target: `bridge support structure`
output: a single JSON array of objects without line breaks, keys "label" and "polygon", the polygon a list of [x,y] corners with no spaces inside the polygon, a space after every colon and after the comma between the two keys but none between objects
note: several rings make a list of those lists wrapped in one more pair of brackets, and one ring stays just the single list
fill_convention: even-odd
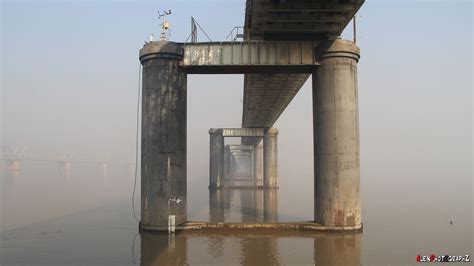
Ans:
[{"label": "bridge support structure", "polygon": [[140,52],[140,59],[143,69],[142,87],[143,91],[142,103],[141,188],[141,217],[140,228],[154,230],[168,230],[171,226],[181,224],[187,220],[186,196],[187,186],[186,170],[187,102],[187,84],[186,73],[179,67],[179,63],[183,56],[183,50],[180,45],[172,42],[149,42]]},{"label": "bridge support structure", "polygon": [[18,159],[8,159],[4,162],[6,162],[5,172],[5,176],[12,177],[18,177],[21,169],[21,161]]},{"label": "bridge support structure", "polygon": [[210,180],[209,187],[219,187],[224,179],[224,138],[222,133],[222,129],[209,129],[210,139]]},{"label": "bridge support structure", "polygon": [[[303,85],[300,81],[284,77],[287,73],[313,75],[313,121],[314,129],[315,221],[327,230],[357,230],[361,228],[360,197],[359,143],[357,89],[357,64],[359,57],[359,50],[353,42],[337,39],[327,42],[329,48],[323,48],[313,42],[282,42],[252,41],[225,43],[185,44],[163,41],[146,43],[140,51],[140,59],[143,67],[142,130],[141,201],[142,211],[140,228],[154,230],[167,230],[172,223],[178,225],[186,221],[186,106],[187,99],[186,74],[220,74],[231,73],[268,75],[279,80],[265,85],[265,80],[257,79],[249,83],[256,82],[263,86],[254,86],[257,94],[275,96],[276,102],[263,102],[249,96],[246,101],[256,102],[255,106],[270,111],[269,115],[259,115],[260,109],[252,109],[254,105],[244,105],[243,126],[250,120],[255,121],[248,128],[210,129],[210,176],[209,189],[220,188],[226,176],[224,137],[242,137],[242,144],[255,146],[263,139],[263,188],[278,188],[277,130],[271,127],[297,91],[293,91],[285,97],[285,101],[278,101],[287,86]],[[278,85],[282,86],[278,93],[265,93],[267,88]],[[252,119],[245,115],[245,110],[253,110]],[[260,156],[255,152],[255,170]],[[233,169],[230,162],[226,169]],[[281,85],[280,78],[286,82]]]},{"label": "bridge support structure", "polygon": [[105,179],[108,175],[108,163],[106,162],[99,162],[98,165],[98,169],[101,177],[104,178],[104,182],[106,181]]},{"label": "bridge support structure", "polygon": [[60,175],[62,175],[67,178],[71,177],[70,176],[71,168],[71,162],[69,161],[60,161],[59,164],[59,171]]},{"label": "bridge support structure", "polygon": [[[228,159],[228,163],[230,167],[228,174],[227,185],[230,182],[235,181],[235,178],[246,177],[248,181],[256,182],[255,167],[255,159],[254,161],[255,153],[255,146],[251,145],[226,145],[225,150],[229,152]],[[244,162],[246,165],[245,169],[247,173],[239,173],[238,170],[239,170],[237,166],[241,167]]]},{"label": "bridge support structure", "polygon": [[231,169],[230,170],[231,164],[231,154],[230,150],[229,145],[226,145],[224,148],[224,179],[226,182],[230,179]]},{"label": "bridge support structure", "polygon": [[357,67],[360,52],[358,47],[353,42],[344,40],[338,38],[321,57],[321,66],[314,69],[313,76],[313,94],[314,160],[315,185],[314,210],[315,221],[324,226],[335,227],[361,227],[360,180],[359,143],[358,108]]},{"label": "bridge support structure", "polygon": [[16,171],[20,171],[21,167],[20,160],[16,159],[11,159],[13,160],[6,160],[7,170],[14,172]]},{"label": "bridge support structure", "polygon": [[278,174],[278,152],[277,141],[278,129],[274,128],[270,128],[265,130],[265,134],[263,138],[263,174],[264,186],[268,188],[277,188],[278,186],[277,182]]},{"label": "bridge support structure", "polygon": [[255,173],[255,179],[263,179],[263,145],[255,145],[254,148],[254,157],[255,163],[254,161]]},{"label": "bridge support structure", "polygon": [[[254,181],[252,186],[264,188],[278,188],[277,182],[278,178],[277,141],[278,130],[275,128],[227,128],[223,129],[209,129],[210,139],[210,181],[209,188],[234,187],[227,184],[230,182],[222,182],[225,180],[232,181],[232,176],[239,170],[235,168],[238,162],[246,159],[251,177]],[[263,138],[263,146],[255,145],[230,145],[224,146],[224,137]],[[257,185],[257,181],[261,180],[263,175],[263,185]],[[228,155],[226,156],[226,150],[228,150]],[[259,174],[260,178],[256,179]]]}]

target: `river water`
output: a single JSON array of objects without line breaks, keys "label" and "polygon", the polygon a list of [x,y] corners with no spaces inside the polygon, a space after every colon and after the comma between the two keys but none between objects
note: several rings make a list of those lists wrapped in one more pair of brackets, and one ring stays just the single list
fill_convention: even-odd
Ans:
[{"label": "river water", "polygon": [[[338,233],[241,231],[217,232],[182,232],[169,235],[160,233],[140,232],[132,213],[130,169],[126,166],[112,166],[106,174],[86,166],[68,175],[58,172],[54,164],[29,163],[18,173],[5,175],[2,179],[1,211],[0,265],[22,264],[65,265],[237,265],[405,265],[417,264],[416,255],[472,255],[472,220],[471,203],[466,201],[467,212],[447,215],[442,211],[438,214],[421,209],[436,203],[436,197],[423,197],[418,201],[412,201],[407,197],[398,197],[396,202],[389,194],[383,195],[366,196],[363,205],[364,233]],[[251,189],[211,191],[207,190],[207,183],[188,182],[188,219],[194,221],[229,221],[238,222],[307,221],[313,218],[312,188],[301,188],[301,194],[293,187],[282,187],[278,190],[255,190]]]}]

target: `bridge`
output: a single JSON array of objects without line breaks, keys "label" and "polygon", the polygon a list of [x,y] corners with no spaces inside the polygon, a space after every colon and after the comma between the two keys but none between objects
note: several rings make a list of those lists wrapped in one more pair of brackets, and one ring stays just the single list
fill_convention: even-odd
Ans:
[{"label": "bridge", "polygon": [[111,161],[105,156],[80,156],[76,153],[68,152],[58,153],[60,152],[55,152],[35,151],[25,147],[19,147],[1,146],[0,153],[0,160],[5,161],[6,165],[6,170],[9,175],[17,176],[21,169],[21,162],[25,161],[48,162],[58,163],[59,170],[66,176],[69,176],[73,164],[93,164],[97,166],[102,176],[106,176],[107,174],[109,165],[112,164],[128,165],[131,170],[135,168],[135,164],[130,162],[125,162]]},{"label": "bridge", "polygon": [[[361,54],[354,41],[342,40],[339,36],[363,4],[364,0],[247,0],[242,41],[218,42],[204,42],[178,43],[164,40],[147,42],[138,54],[142,67],[142,178],[141,204],[142,208],[140,228],[148,230],[169,230],[177,225],[185,224],[187,219],[186,194],[187,189],[186,146],[187,74],[244,74],[243,93],[244,97],[241,127],[242,145],[257,146],[263,138],[263,183],[268,185],[267,189],[274,189],[277,175],[277,150],[276,137],[271,141],[274,124],[308,78],[312,75],[313,97],[313,121],[314,133],[314,172],[315,188],[313,228],[320,230],[360,230],[362,226],[359,188],[360,184],[357,76],[357,63]],[[219,189],[219,181],[225,178],[223,133],[211,134],[210,145],[210,187]],[[251,131],[264,133],[247,135],[243,133]]]}]

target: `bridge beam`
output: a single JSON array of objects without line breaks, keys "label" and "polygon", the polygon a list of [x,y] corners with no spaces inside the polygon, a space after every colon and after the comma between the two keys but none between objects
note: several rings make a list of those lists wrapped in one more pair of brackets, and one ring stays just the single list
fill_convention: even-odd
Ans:
[{"label": "bridge beam", "polygon": [[254,166],[255,164],[255,179],[262,179],[263,177],[263,146],[261,145],[255,145],[255,158],[254,156],[255,161]]},{"label": "bridge beam", "polygon": [[218,74],[273,73],[311,73],[314,66],[318,64],[315,55],[315,43],[311,42],[297,41],[283,41],[273,42],[269,41],[265,42],[261,41],[246,41],[244,42],[218,42],[198,43],[184,44],[184,57],[181,66],[189,74]]}]

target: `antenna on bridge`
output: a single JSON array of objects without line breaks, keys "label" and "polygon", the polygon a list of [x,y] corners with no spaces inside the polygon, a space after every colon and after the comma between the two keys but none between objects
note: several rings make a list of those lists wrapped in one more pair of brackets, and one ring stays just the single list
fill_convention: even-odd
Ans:
[{"label": "antenna on bridge", "polygon": [[191,18],[191,41],[192,43],[196,43],[197,41],[197,27],[195,19],[192,16]]},{"label": "antenna on bridge", "polygon": [[170,26],[169,22],[166,20],[166,16],[168,16],[172,14],[171,10],[167,10],[169,11],[163,11],[161,14],[159,10],[157,13],[158,13],[158,17],[159,19],[162,18],[162,22],[160,25],[162,29],[160,37],[161,42],[162,41],[167,41],[171,35],[170,32],[169,28]]},{"label": "antenna on bridge", "polygon": [[211,38],[209,36],[204,30],[194,17],[191,17],[191,33],[185,41],[185,44],[191,37],[191,42],[194,43],[196,43],[198,39],[198,28],[202,31],[209,41],[212,42]]}]

